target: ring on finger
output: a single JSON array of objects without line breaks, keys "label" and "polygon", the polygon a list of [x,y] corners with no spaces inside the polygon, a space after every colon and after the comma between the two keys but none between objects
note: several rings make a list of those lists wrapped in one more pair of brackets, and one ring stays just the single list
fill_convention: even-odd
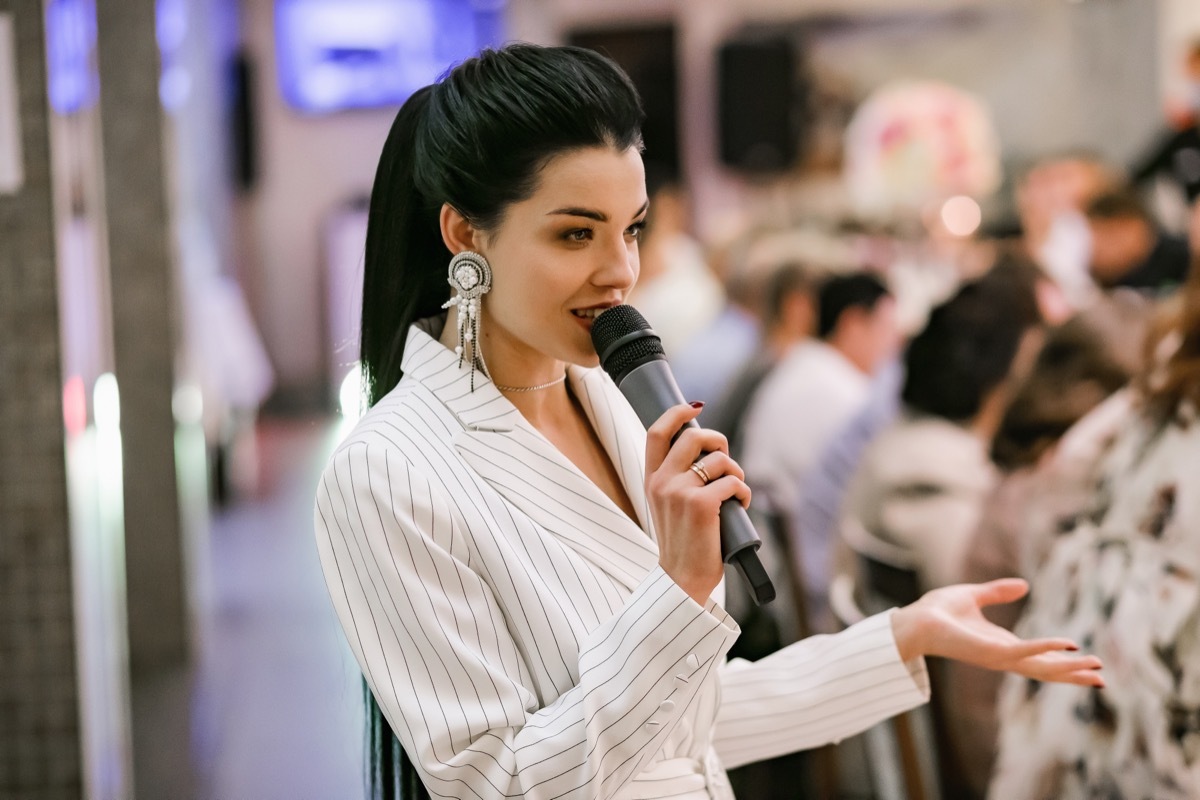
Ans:
[{"label": "ring on finger", "polygon": [[691,464],[690,469],[693,472],[698,476],[704,485],[706,485],[712,481],[703,464],[703,460],[701,459]]}]

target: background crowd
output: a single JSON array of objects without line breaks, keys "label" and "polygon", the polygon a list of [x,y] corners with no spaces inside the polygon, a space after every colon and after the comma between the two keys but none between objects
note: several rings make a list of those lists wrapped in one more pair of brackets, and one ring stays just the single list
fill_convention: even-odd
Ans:
[{"label": "background crowd", "polygon": [[[933,710],[916,724],[926,790],[957,798],[992,797],[1193,797],[1200,794],[1200,674],[1195,666],[1200,637],[1200,488],[1196,418],[1200,384],[1200,206],[1194,118],[1182,120],[1139,165],[1114,164],[1086,152],[1063,153],[1029,164],[1014,182],[1015,223],[952,236],[937,217],[901,232],[851,218],[804,230],[747,227],[704,254],[674,220],[679,188],[652,186],[654,209],[669,209],[651,226],[643,251],[644,277],[631,298],[661,334],[686,397],[707,402],[702,421],[726,433],[755,493],[754,507],[781,599],[771,608],[737,607],[741,591],[729,591],[744,630],[737,653],[757,659],[802,636],[837,630],[873,604],[903,602],[930,588],[1017,574],[1034,586],[1026,603],[990,612],[996,621],[1025,635],[1070,634],[1106,659],[1109,688],[1041,687],[957,665],[936,665]],[[733,777],[747,797],[794,796],[795,762],[744,769]],[[813,787],[845,786],[871,771],[845,747],[807,762]],[[938,252],[942,278],[934,289],[902,280],[902,256]],[[1146,186],[1157,180],[1191,203],[1190,222],[1166,218]],[[1200,89],[1199,43],[1185,62],[1193,87]]]}]

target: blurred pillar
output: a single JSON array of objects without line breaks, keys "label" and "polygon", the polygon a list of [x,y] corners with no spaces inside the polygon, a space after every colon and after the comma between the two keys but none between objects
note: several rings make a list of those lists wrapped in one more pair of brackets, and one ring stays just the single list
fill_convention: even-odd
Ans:
[{"label": "blurred pillar", "polygon": [[79,798],[83,792],[66,479],[60,343],[42,0],[0,0],[0,123],[11,126],[13,110],[17,111],[21,182],[0,188],[0,799]]},{"label": "blurred pillar", "polygon": [[135,682],[139,672],[185,663],[188,655],[189,622],[175,456],[172,405],[176,334],[174,292],[163,146],[163,125],[159,91],[159,57],[156,37],[154,0],[106,0],[96,3],[104,204],[111,276],[112,319],[115,373],[119,384],[124,480],[124,508],[129,654]]}]

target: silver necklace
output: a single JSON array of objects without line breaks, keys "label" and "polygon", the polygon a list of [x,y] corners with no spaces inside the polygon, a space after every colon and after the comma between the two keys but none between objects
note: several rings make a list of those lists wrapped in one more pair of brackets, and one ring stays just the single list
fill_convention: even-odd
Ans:
[{"label": "silver necklace", "polygon": [[514,392],[530,392],[545,389],[556,385],[563,382],[566,378],[566,372],[562,376],[552,381],[534,386],[522,387],[517,387],[507,386],[496,383],[495,387],[503,391]]}]

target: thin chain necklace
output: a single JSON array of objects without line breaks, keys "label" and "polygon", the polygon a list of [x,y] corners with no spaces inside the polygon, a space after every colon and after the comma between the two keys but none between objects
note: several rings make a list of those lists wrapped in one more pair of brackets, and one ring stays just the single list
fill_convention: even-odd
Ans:
[{"label": "thin chain necklace", "polygon": [[563,375],[556,379],[549,382],[533,386],[523,387],[517,387],[507,386],[495,383],[496,388],[503,391],[514,392],[531,392],[549,388],[563,382],[566,378],[566,372]]}]

